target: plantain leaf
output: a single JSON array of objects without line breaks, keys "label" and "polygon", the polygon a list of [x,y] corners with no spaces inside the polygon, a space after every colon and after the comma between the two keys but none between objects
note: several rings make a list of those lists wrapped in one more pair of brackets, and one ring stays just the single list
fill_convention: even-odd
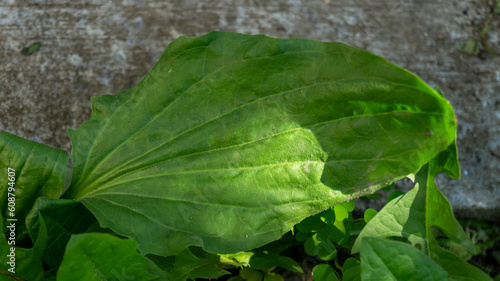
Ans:
[{"label": "plantain leaf", "polygon": [[447,272],[442,269],[437,263],[427,256],[413,247],[404,243],[386,240],[378,238],[367,237],[362,240],[361,251],[360,250],[361,259],[361,280],[371,280],[375,281],[382,280],[417,280],[428,281],[449,280]]},{"label": "plantain leaf", "polygon": [[[39,197],[52,198],[59,198],[62,192],[69,160],[68,154],[62,150],[53,148],[15,136],[6,132],[0,132],[0,208],[2,216],[7,219],[12,219],[16,220],[16,236],[18,243],[24,238],[28,236],[28,232],[25,223],[25,217],[32,207],[35,201]],[[16,199],[13,206],[8,205],[9,196]]]},{"label": "plantain leaf", "polygon": [[298,222],[329,207],[373,192],[416,171],[449,145],[455,137],[456,124],[452,108],[444,98],[411,73],[367,52],[339,43],[329,43],[298,39],[277,39],[224,32],[213,32],[197,38],[181,37],[171,43],[156,65],[137,86],[113,96],[103,96],[92,99],[93,114],[90,120],[75,131],[70,131],[74,166],[72,183],[64,197],[79,200],[95,215],[101,225],[137,241],[141,252],[166,256],[177,254],[190,245],[202,246],[208,252],[231,253],[252,249],[277,239]]},{"label": "plantain leaf", "polygon": [[429,237],[430,253],[430,257],[440,265],[449,275],[453,280],[468,281],[492,281],[492,278],[487,274],[478,268],[469,263],[455,254],[441,247],[436,240],[434,236]]}]

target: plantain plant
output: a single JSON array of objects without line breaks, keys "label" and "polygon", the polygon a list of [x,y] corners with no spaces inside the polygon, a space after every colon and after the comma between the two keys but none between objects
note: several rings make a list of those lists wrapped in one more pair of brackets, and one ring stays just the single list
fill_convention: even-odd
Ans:
[{"label": "plantain plant", "polygon": [[[72,170],[66,152],[17,137],[6,132],[0,133],[0,208],[5,235],[0,237],[0,280],[189,280],[234,274],[229,280],[284,280],[287,275],[304,273],[304,268],[286,252],[299,247],[317,263],[312,270],[314,280],[416,280],[489,280],[487,275],[439,244],[437,237],[446,237],[462,250],[474,251],[473,245],[454,217],[450,205],[433,181],[435,175],[443,171],[456,180],[460,175],[455,141],[457,124],[452,107],[438,89],[433,89],[412,73],[370,53],[344,44],[297,39],[278,39],[225,32],[212,32],[200,37],[181,37],[170,44],[158,62],[138,85],[117,94],[92,98],[92,117],[76,130],[70,130]],[[362,222],[353,218],[354,199],[371,194],[405,177],[414,179],[416,187],[406,194],[398,194],[379,212],[371,211]],[[341,252],[347,253],[348,258],[339,259]]]}]

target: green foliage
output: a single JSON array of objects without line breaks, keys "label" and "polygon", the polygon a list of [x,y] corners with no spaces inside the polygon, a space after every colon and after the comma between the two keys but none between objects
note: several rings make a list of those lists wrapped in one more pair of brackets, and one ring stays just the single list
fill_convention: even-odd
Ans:
[{"label": "green foliage", "polygon": [[47,232],[51,240],[43,254],[44,261],[54,268],[58,267],[62,260],[66,246],[72,234],[77,234],[86,231],[95,220],[93,216],[82,204],[72,200],[56,199],[50,199],[39,197],[36,201],[30,212],[26,218],[26,223],[30,232],[31,239],[34,241],[37,239],[40,227],[40,219],[42,215],[47,225]]},{"label": "green foliage", "polygon": [[63,260],[57,274],[57,280],[71,281],[74,280],[128,280],[155,280],[159,275],[154,275],[147,271],[148,260],[137,252],[137,243],[131,240],[126,240],[115,237],[109,234],[99,233],[85,233],[72,235],[67,245]]},{"label": "green foliage", "polygon": [[227,266],[223,264],[219,255],[207,253],[195,248],[188,248],[175,257],[175,260],[173,269],[167,272],[167,280],[177,281],[191,279],[208,277],[215,278],[228,274],[224,267]]},{"label": "green foliage", "polygon": [[[25,217],[32,207],[35,201],[38,197],[51,198],[59,198],[62,193],[69,161],[69,158],[66,152],[20,138],[6,132],[0,132],[0,169],[2,173],[0,192],[0,208],[2,217],[5,218],[17,219],[16,224],[16,232],[18,245],[22,239],[28,236],[28,231],[25,224]],[[9,197],[15,198],[15,205],[14,209],[8,208]],[[8,176],[8,172],[12,172],[15,176]],[[13,182],[7,179],[13,177]]]},{"label": "green foliage", "polygon": [[[18,247],[11,243],[12,240],[7,240],[4,235],[0,235],[0,276],[6,280],[19,280],[18,278],[22,278],[21,280],[40,280],[43,276],[42,259],[42,255],[48,243],[48,238],[46,225],[43,219],[41,217],[38,237],[37,237],[32,248],[24,248]],[[0,214],[0,225],[2,229],[7,226],[12,224],[12,222],[6,221]],[[16,273],[12,272],[13,268]]]},{"label": "green foliage", "polygon": [[[76,130],[71,130],[73,177],[62,197],[69,157],[62,151],[24,140],[4,132],[0,134],[0,171],[15,169],[15,177],[2,177],[0,210],[3,217],[10,215],[7,198],[15,192],[19,242],[16,276],[8,272],[4,261],[0,273],[1,278],[25,278],[31,280],[191,280],[199,278],[213,279],[230,274],[233,281],[282,281],[287,274],[306,276],[312,273],[314,280],[379,280],[390,270],[401,276],[435,276],[445,278],[484,280],[485,274],[455,254],[474,250],[473,245],[454,217],[450,205],[433,181],[435,174],[444,172],[457,179],[459,170],[455,141],[456,125],[453,109],[438,89],[434,90],[413,74],[377,56],[341,43],[329,43],[298,39],[277,39],[224,32],[213,32],[197,38],[182,37],[171,43],[156,65],[138,85],[117,95],[92,98],[92,118]],[[395,181],[414,174],[416,187],[405,195],[395,190],[382,211],[367,210],[363,218],[353,218],[354,198],[379,196],[376,190],[392,191]],[[297,256],[307,256],[313,267],[307,269]],[[445,236],[448,242],[455,246],[445,249],[438,243]],[[9,251],[5,239],[1,241],[2,254]],[[405,241],[418,248],[392,241],[387,238]]]},{"label": "green foliage", "polygon": [[326,264],[319,264],[313,268],[312,275],[313,280],[316,281],[340,281],[340,280],[333,269],[328,265]]},{"label": "green foliage", "polygon": [[418,250],[411,246],[400,242],[391,241],[378,238],[366,237],[362,240],[361,249],[361,276],[363,280],[371,280],[375,281],[382,280],[420,280],[424,281],[431,280],[439,281],[444,280],[452,280],[447,278],[447,272],[442,269],[437,263]]},{"label": "green foliage", "polygon": [[[202,247],[209,252],[228,253],[252,249],[277,239],[298,222],[333,205],[370,193],[417,170],[453,141],[456,126],[451,106],[416,76],[369,53],[338,43],[327,43],[295,39],[286,40],[219,32],[213,32],[201,37],[193,38],[182,37],[172,43],[149,74],[134,88],[113,96],[103,96],[92,99],[93,113],[91,120],[69,134],[72,142],[74,170],[72,182],[64,197],[82,202],[95,216],[102,226],[135,240],[142,254],[173,255],[192,245]],[[413,158],[406,157],[421,146],[427,148]],[[165,213],[180,213],[180,216],[166,216]]]}]

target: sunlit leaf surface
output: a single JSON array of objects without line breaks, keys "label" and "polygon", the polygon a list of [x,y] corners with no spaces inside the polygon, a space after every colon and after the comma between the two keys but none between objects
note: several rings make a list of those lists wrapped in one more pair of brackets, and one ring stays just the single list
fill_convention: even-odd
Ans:
[{"label": "sunlit leaf surface", "polygon": [[169,45],[157,64],[137,86],[114,96],[103,96],[92,99],[93,114],[90,121],[70,133],[73,148],[74,176],[69,190],[64,197],[79,200],[92,212],[103,226],[137,241],[141,252],[168,255],[176,254],[190,245],[200,246],[209,252],[230,253],[252,249],[279,238],[296,223],[335,204],[368,194],[417,170],[450,144],[455,136],[456,124],[451,106],[444,98],[411,73],[367,52],[339,43],[328,43],[298,39],[277,39],[223,32],[213,32],[197,38],[181,37]]}]

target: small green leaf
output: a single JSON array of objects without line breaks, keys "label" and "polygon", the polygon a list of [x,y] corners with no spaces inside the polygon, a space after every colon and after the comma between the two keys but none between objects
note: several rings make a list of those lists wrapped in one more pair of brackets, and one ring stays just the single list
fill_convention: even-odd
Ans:
[{"label": "small green leaf", "polygon": [[283,277],[280,275],[276,273],[266,273],[264,277],[263,281],[284,281]]},{"label": "small green leaf", "polygon": [[317,264],[313,269],[311,277],[312,277],[314,281],[340,281],[340,280],[332,268],[327,264]]},{"label": "small green leaf", "polygon": [[366,196],[368,199],[373,199],[371,200],[379,198],[381,195],[380,193],[372,193],[374,194],[370,194]]},{"label": "small green leaf", "polygon": [[442,269],[437,263],[427,256],[413,247],[404,243],[386,240],[378,238],[364,237],[361,243],[361,274],[362,280],[378,281],[379,280],[408,280],[431,281],[436,281],[449,280],[447,272]]},{"label": "small green leaf", "polygon": [[393,200],[394,199],[404,195],[405,193],[403,191],[399,190],[395,190],[389,194],[387,201],[387,203]]},{"label": "small green leaf", "polygon": [[286,256],[282,256],[277,254],[271,254],[257,253],[251,257],[250,262],[250,267],[255,270],[264,270],[275,267],[281,267],[289,271],[302,273],[303,271],[300,265],[291,258]]},{"label": "small green leaf", "polygon": [[[9,232],[0,234],[0,278],[7,280],[20,280],[15,277],[20,277],[26,280],[35,281],[39,280],[43,277],[42,256],[47,244],[48,240],[47,230],[45,222],[41,216],[40,221],[39,234],[32,248],[25,248],[15,247],[12,241],[16,243],[19,241],[9,239],[8,241],[6,237],[12,237],[9,228],[7,228]],[[3,230],[5,226],[16,225],[17,222],[15,222],[4,220],[0,214],[0,226]],[[11,277],[12,279],[8,278],[7,276]]]},{"label": "small green leaf", "polygon": [[153,275],[145,269],[148,265],[148,259],[140,255],[137,251],[137,243],[131,240],[126,240],[118,238],[109,234],[99,233],[87,233],[72,235],[67,245],[63,260],[57,273],[57,281],[104,280],[142,280],[146,281],[155,279],[158,275]]},{"label": "small green leaf", "polygon": [[327,261],[335,258],[337,254],[337,251],[335,246],[326,234],[322,232],[313,235],[304,243],[304,247],[307,254],[311,256],[316,256],[321,259]]},{"label": "small green leaf", "polygon": [[395,187],[395,183],[391,183],[391,184],[381,189],[382,190],[387,192],[393,190]]},{"label": "small green leaf", "polygon": [[35,42],[37,43],[33,43],[30,47],[23,48],[21,52],[22,55],[29,56],[38,51],[41,46],[41,43],[39,42]]},{"label": "small green leaf", "polygon": [[321,220],[316,216],[312,216],[303,220],[303,221],[296,225],[297,230],[304,233],[308,233],[319,230],[321,226]]},{"label": "small green leaf", "polygon": [[181,37],[170,44],[157,64],[137,86],[113,96],[105,95],[92,99],[92,118],[75,131],[69,131],[74,165],[72,182],[64,198],[79,200],[91,211],[103,226],[137,241],[141,252],[166,256],[178,254],[189,246],[199,246],[210,252],[231,253],[250,250],[278,239],[299,222],[332,206],[369,194],[416,171],[452,142],[456,133],[456,123],[451,105],[444,98],[413,74],[377,56],[344,44],[298,39],[280,39],[223,32],[212,32],[197,38]]},{"label": "small green leaf", "polygon": [[485,281],[492,280],[490,276],[479,269],[480,268],[475,267],[453,253],[447,250],[440,247],[435,238],[431,236],[430,247],[431,247],[430,256],[432,259],[442,266],[444,270],[448,272],[450,278],[454,280],[464,280]]},{"label": "small green leaf", "polygon": [[38,198],[29,214],[26,217],[26,223],[31,237],[34,242],[37,239],[40,225],[40,215],[42,215],[47,225],[48,236],[51,237],[51,241],[45,250],[42,258],[52,267],[57,268],[61,262],[65,251],[66,245],[70,239],[71,234],[77,234],[85,231],[96,221],[92,214],[80,203],[73,200]]},{"label": "small green leaf", "polygon": [[184,281],[188,279],[203,278],[216,278],[230,273],[224,269],[227,265],[222,263],[219,255],[208,253],[201,250],[201,248],[192,247],[185,250],[175,257],[174,266],[171,271],[167,271],[167,280],[172,281]]},{"label": "small green leaf", "polygon": [[[53,148],[15,136],[6,132],[1,132],[0,137],[0,210],[3,218],[17,219],[16,226],[16,233],[18,242],[28,236],[28,232],[25,224],[25,217],[33,206],[35,201],[38,197],[53,198],[58,198],[62,192],[65,180],[69,159],[68,153],[62,150]],[[15,206],[8,206],[9,198],[15,199]]]},{"label": "small green leaf", "polygon": [[355,258],[351,257],[349,257],[344,263],[342,269],[342,281],[361,281],[361,272],[360,261]]},{"label": "small green leaf", "polygon": [[500,14],[500,1],[497,1],[497,3],[495,7],[494,12],[496,14]]},{"label": "small green leaf", "polygon": [[367,224],[378,212],[376,210],[370,208],[368,209],[364,212],[364,220]]},{"label": "small green leaf", "polygon": [[343,206],[347,211],[348,212],[352,212],[354,210],[355,206],[355,201],[353,200],[351,200],[340,204],[339,205]]}]

